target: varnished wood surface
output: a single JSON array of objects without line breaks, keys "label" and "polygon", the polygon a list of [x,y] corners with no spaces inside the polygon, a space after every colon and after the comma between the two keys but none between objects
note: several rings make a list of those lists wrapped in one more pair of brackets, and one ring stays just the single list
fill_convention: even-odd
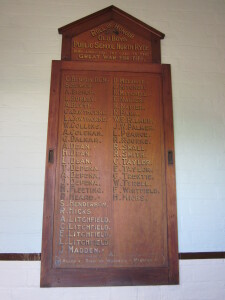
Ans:
[{"label": "varnished wood surface", "polygon": [[[44,208],[41,280],[41,286],[89,286],[122,285],[175,284],[179,283],[177,230],[176,219],[176,198],[173,129],[172,100],[170,69],[169,65],[159,65],[161,59],[160,40],[164,38],[164,34],[114,6],[111,6],[58,29],[62,37],[62,61],[53,61],[50,100]],[[104,204],[101,208],[96,209],[76,210],[76,203],[78,199]],[[77,228],[85,228],[85,222],[105,224],[99,232],[90,232],[86,228],[80,233]],[[87,143],[87,152],[76,152],[73,148],[78,147],[74,143]],[[89,103],[75,103],[87,94]],[[95,178],[92,182],[73,178],[83,178]],[[172,163],[168,164],[167,152],[172,156]],[[86,118],[86,114],[100,116],[96,118]],[[93,127],[93,131],[81,131]],[[130,150],[129,143],[134,146],[134,150]],[[89,134],[88,140],[82,137]],[[96,239],[95,233],[102,238]],[[86,170],[81,164],[87,164]],[[87,111],[80,108],[89,107]],[[94,185],[93,189],[85,187]],[[78,157],[85,156],[84,160]],[[133,104],[123,105],[127,102]]]},{"label": "varnished wood surface", "polygon": [[[178,256],[178,242],[177,223],[176,192],[175,169],[175,164],[174,141],[173,121],[172,98],[172,93],[171,74],[169,65],[163,65],[163,78],[164,82],[163,87],[164,111],[164,119],[165,141],[166,172],[167,196],[167,206],[168,240],[168,250],[170,264],[169,273],[169,283],[179,283],[179,267],[177,258]],[[173,164],[169,164],[168,157],[168,152],[171,151],[173,155]]]},{"label": "varnished wood surface", "polygon": [[49,115],[49,126],[47,154],[49,149],[57,149],[58,145],[58,121],[60,109],[59,106],[59,100],[60,90],[63,91],[60,87],[61,77],[62,72],[78,72],[92,71],[109,74],[111,72],[125,72],[129,75],[136,74],[152,74],[155,76],[160,76],[162,80],[162,88],[160,87],[163,99],[162,105],[164,111],[163,114],[162,136],[164,136],[164,142],[162,145],[165,157],[165,172],[166,172],[164,188],[166,188],[166,197],[167,205],[164,205],[164,209],[168,208],[167,215],[167,228],[163,233],[167,239],[168,254],[167,263],[160,266],[135,268],[134,266],[127,268],[110,267],[81,268],[55,268],[53,262],[53,251],[54,247],[53,232],[53,221],[55,186],[55,172],[58,159],[56,150],[54,156],[54,163],[46,162],[46,172],[45,203],[43,227],[43,240],[41,282],[41,286],[87,286],[110,285],[135,285],[158,284],[178,284],[178,264],[177,241],[176,212],[175,172],[174,163],[171,167],[167,165],[167,151],[174,151],[173,140],[172,107],[172,98],[169,66],[152,64],[132,65],[127,64],[122,66],[120,64],[102,63],[96,63],[66,62],[54,61],[52,70],[51,99]]},{"label": "varnished wood surface", "polygon": [[[52,266],[52,259],[53,225],[54,202],[56,167],[56,162],[57,160],[56,153],[58,134],[58,128],[59,100],[59,88],[60,72],[61,62],[55,62],[52,66],[52,71],[50,93],[49,114],[47,142],[46,157],[45,185],[44,204],[43,224],[42,239],[42,254],[41,259],[42,263],[41,268],[41,282],[47,272],[48,273]],[[54,149],[54,163],[49,163],[48,158],[50,149]]]}]

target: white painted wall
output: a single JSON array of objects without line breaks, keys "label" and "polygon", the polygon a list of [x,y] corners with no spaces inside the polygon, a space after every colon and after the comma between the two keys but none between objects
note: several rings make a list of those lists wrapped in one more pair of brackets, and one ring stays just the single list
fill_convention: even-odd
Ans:
[{"label": "white painted wall", "polygon": [[225,274],[225,260],[190,260],[188,261],[180,261],[180,286],[169,286],[117,287],[71,288],[39,288],[40,272],[40,262],[0,262],[0,297],[4,300],[55,300],[118,300],[225,300],[225,286],[224,282]]},{"label": "white painted wall", "polygon": [[[225,55],[225,0],[126,0],[122,1],[100,0],[96,1],[86,0],[79,1],[71,0],[0,0],[0,252],[41,252],[41,242],[43,193],[47,124],[51,60],[60,59],[61,47],[61,37],[57,32],[58,28],[96,11],[113,4],[166,34],[166,38],[162,42],[162,62],[172,64],[173,99],[176,159],[179,244],[179,252],[225,251]],[[57,298],[59,292],[63,299],[109,299],[174,299],[224,299],[224,280],[216,270],[224,267],[224,259],[208,263],[203,262],[181,262],[182,287],[142,288],[121,288],[91,289],[61,290],[42,291],[38,290],[39,278],[39,263],[1,263],[0,290],[1,299],[39,299],[43,296],[49,299]],[[201,281],[198,285],[194,280]]]}]

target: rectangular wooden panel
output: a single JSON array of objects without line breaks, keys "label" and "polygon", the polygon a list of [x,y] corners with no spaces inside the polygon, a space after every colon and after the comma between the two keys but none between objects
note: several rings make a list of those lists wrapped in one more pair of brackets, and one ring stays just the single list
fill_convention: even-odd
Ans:
[{"label": "rectangular wooden panel", "polygon": [[[174,209],[176,209],[173,184],[168,187],[168,182],[174,183],[167,177],[167,173],[174,174],[174,164],[170,165],[168,170],[166,154],[169,150],[173,152],[172,127],[165,128],[165,124],[171,121],[172,104],[167,93],[169,74],[168,67],[157,65],[127,66],[122,67],[116,64],[97,64],[66,62],[54,62],[51,91],[55,109],[50,111],[49,120],[49,134],[52,141],[48,143],[47,155],[52,159],[46,165],[46,183],[43,240],[49,239],[43,245],[41,286],[79,286],[143,284],[163,283],[177,282],[178,265],[171,267],[171,261],[178,260],[177,245],[170,242],[177,241],[176,225],[168,221],[168,211],[175,216]],[[52,178],[47,177],[51,169]],[[172,196],[168,196],[168,190]]]}]

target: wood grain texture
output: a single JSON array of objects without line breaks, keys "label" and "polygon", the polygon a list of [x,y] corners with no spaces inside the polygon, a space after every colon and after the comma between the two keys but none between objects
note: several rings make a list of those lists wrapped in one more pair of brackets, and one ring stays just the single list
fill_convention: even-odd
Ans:
[{"label": "wood grain texture", "polygon": [[63,60],[67,60],[65,61],[71,60],[71,45],[72,39],[66,36],[64,36],[62,37],[62,41],[61,58]]},{"label": "wood grain texture", "polygon": [[[53,61],[50,101],[47,153],[51,150],[51,159],[46,161],[46,171],[42,253],[41,286],[85,286],[175,284],[179,283],[175,173],[171,79],[169,65],[160,65],[161,59],[160,40],[164,38],[164,34],[114,6],[111,6],[58,29],[62,37],[62,61]],[[78,205],[90,206],[90,200],[104,206],[97,209],[77,209]],[[86,152],[76,152],[82,146],[88,148]],[[95,180],[81,180],[76,178],[94,178]],[[80,199],[87,199],[82,203],[76,201]],[[170,150],[170,165],[167,155]],[[84,103],[78,101],[90,101]],[[93,118],[87,116],[98,116]]]},{"label": "wood grain texture", "polygon": [[[169,66],[150,64],[129,64],[103,63],[61,62],[53,61],[53,67],[51,89],[51,94],[49,118],[48,149],[56,149],[60,145],[57,138],[59,125],[59,113],[63,108],[63,104],[59,102],[59,94],[64,95],[64,91],[60,83],[62,74],[82,74],[79,72],[85,72],[91,76],[91,72],[98,74],[110,76],[118,76],[120,74],[126,74],[126,76],[135,76],[136,79],[144,73],[144,78],[161,78],[161,81],[151,81],[160,83],[156,89],[152,87],[153,95],[162,95],[162,101],[160,105],[162,108],[161,117],[161,136],[164,137],[161,147],[163,152],[162,169],[162,173],[166,180],[163,185],[167,192],[164,193],[167,205],[163,206],[167,217],[163,217],[164,221],[168,224],[161,234],[154,236],[155,242],[160,245],[157,241],[164,235],[166,239],[165,245],[169,252],[165,256],[166,261],[159,266],[145,266],[137,268],[134,266],[126,267],[126,263],[122,268],[117,266],[113,267],[107,267],[95,266],[95,268],[85,267],[63,267],[59,268],[54,265],[53,251],[55,243],[53,239],[55,229],[53,226],[55,204],[54,204],[56,184],[56,166],[61,150],[55,151],[58,155],[52,164],[47,163],[46,172],[46,185],[43,233],[43,240],[41,282],[41,286],[99,286],[122,285],[174,284],[177,284],[179,275],[178,266],[177,236],[176,217],[176,198],[174,165],[168,165],[167,154],[167,150],[174,151],[173,138],[172,109],[172,101],[170,71]],[[116,223],[123,221],[116,230],[120,228],[122,233],[124,218],[118,218]],[[127,248],[130,252],[132,254],[132,248]],[[118,252],[124,251],[118,247]],[[60,178],[60,172],[58,171],[58,178]],[[100,99],[100,95],[95,99]],[[121,242],[126,238],[126,234]],[[114,240],[118,237],[114,235]],[[140,254],[143,251],[139,249]],[[98,93],[96,89],[95,94]]]},{"label": "wood grain texture", "polygon": [[[51,79],[50,96],[49,111],[48,128],[47,143],[46,160],[45,183],[44,205],[43,224],[42,248],[41,265],[41,285],[50,269],[52,265],[52,249],[53,227],[54,198],[55,190],[55,176],[56,164],[57,160],[56,153],[58,134],[58,124],[59,102],[59,95],[60,71],[61,63],[59,60],[58,62],[54,61],[52,64],[52,72]],[[54,150],[54,163],[49,163],[48,158],[49,151],[50,149]]]},{"label": "wood grain texture", "polygon": [[[174,141],[173,121],[172,98],[172,93],[171,76],[170,65],[162,65],[163,71],[163,88],[164,110],[164,121],[165,143],[166,171],[167,197],[167,211],[168,233],[169,273],[169,282],[172,284],[179,284],[179,277],[178,252],[178,244],[177,221],[176,193],[175,170],[175,164]],[[173,155],[173,164],[169,164],[168,159],[168,151],[172,151]]]}]

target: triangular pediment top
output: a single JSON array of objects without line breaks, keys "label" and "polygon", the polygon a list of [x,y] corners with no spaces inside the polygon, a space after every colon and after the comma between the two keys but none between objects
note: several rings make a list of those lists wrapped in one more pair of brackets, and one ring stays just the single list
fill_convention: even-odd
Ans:
[{"label": "triangular pediment top", "polygon": [[120,9],[112,5],[111,6],[96,12],[78,20],[68,24],[58,29],[58,32],[64,36],[69,37],[76,35],[100,25],[105,22],[112,20],[119,22],[120,24],[133,29],[133,31],[147,39],[153,39],[151,38],[159,39],[163,39],[165,35],[161,32],[134,17]]},{"label": "triangular pediment top", "polygon": [[62,60],[107,61],[129,63],[135,62],[144,63],[161,63],[161,58],[160,41],[164,38],[164,34],[134,17],[114,6],[110,6],[64,26],[58,29],[59,33],[62,34],[62,52],[61,56]]}]

